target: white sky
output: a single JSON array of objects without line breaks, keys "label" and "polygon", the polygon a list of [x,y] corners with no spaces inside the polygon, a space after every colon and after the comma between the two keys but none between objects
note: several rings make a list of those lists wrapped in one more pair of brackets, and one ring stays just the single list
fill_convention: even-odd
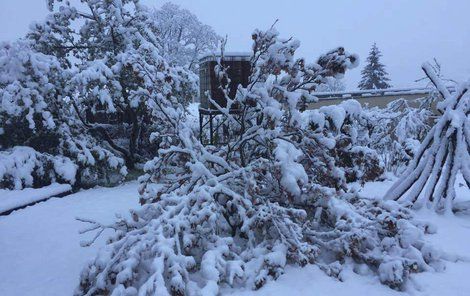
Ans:
[{"label": "white sky", "polygon": [[[322,1],[308,0],[285,1],[273,0],[172,0],[177,4],[192,11],[205,23],[210,25],[220,34],[229,36],[228,50],[245,51],[250,49],[252,32],[254,28],[266,29],[278,18],[277,28],[284,37],[294,36],[301,41],[300,55],[312,61],[322,53],[337,46],[343,46],[350,52],[357,53],[364,62],[372,43],[376,41],[383,54],[383,62],[386,66],[394,87],[404,87],[413,85],[413,81],[422,76],[420,66],[424,61],[428,61],[435,57],[441,62],[444,74],[450,78],[465,80],[470,78],[470,0],[326,0]],[[43,19],[47,13],[45,0],[0,0],[0,41],[12,40],[24,35],[31,21]],[[360,77],[361,62],[359,67],[346,74],[345,78],[348,89],[355,89]],[[159,6],[165,1],[151,0],[141,0],[148,6]]]}]

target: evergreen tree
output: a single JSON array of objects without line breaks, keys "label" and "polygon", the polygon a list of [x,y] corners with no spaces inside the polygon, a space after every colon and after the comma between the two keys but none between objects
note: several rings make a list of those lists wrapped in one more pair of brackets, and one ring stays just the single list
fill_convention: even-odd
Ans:
[{"label": "evergreen tree", "polygon": [[362,78],[358,86],[361,89],[384,89],[392,87],[388,82],[391,80],[387,77],[388,73],[386,72],[385,67],[380,61],[382,55],[375,42],[370,51],[369,55],[367,59],[367,64],[361,72]]}]

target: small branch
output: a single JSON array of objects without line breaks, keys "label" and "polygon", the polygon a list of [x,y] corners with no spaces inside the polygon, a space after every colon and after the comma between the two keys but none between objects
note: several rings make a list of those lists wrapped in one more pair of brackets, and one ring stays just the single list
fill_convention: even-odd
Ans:
[{"label": "small branch", "polygon": [[80,230],[78,234],[84,234],[90,232],[97,231],[94,236],[89,240],[79,242],[82,247],[88,247],[94,244],[98,237],[102,234],[104,230],[111,227],[103,225],[103,224],[88,219],[76,217],[75,219],[78,221],[89,224],[87,228],[86,226],[85,228]]}]

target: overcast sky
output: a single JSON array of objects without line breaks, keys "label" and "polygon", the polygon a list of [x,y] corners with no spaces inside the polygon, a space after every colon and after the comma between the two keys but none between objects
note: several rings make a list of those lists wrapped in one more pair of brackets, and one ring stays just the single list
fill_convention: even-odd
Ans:
[{"label": "overcast sky", "polygon": [[[228,50],[245,51],[250,49],[253,28],[268,28],[275,20],[280,19],[277,27],[283,36],[293,36],[301,41],[300,55],[312,61],[321,53],[338,46],[343,46],[350,52],[357,53],[364,62],[372,43],[376,42],[383,54],[383,62],[387,68],[394,87],[412,86],[414,80],[421,77],[420,64],[435,57],[442,63],[444,75],[460,80],[470,79],[470,0],[353,0],[330,0],[326,1],[302,0],[279,1],[275,0],[174,0],[173,2],[194,12],[202,22],[210,25],[221,35],[228,35],[229,39]],[[24,35],[31,21],[43,19],[47,13],[46,0],[0,0],[0,41],[13,40]],[[359,67],[346,74],[345,78],[348,89],[355,89],[360,77],[361,62]],[[141,0],[148,6],[159,6],[167,1]]]}]

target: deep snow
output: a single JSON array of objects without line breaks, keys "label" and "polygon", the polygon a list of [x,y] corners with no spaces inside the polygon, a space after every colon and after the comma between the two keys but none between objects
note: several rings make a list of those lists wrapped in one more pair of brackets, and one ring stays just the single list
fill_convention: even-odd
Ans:
[{"label": "deep snow", "polygon": [[[96,245],[88,248],[80,247],[79,242],[84,239],[77,232],[86,225],[75,220],[75,217],[92,218],[104,223],[112,222],[116,213],[126,213],[128,209],[138,207],[137,182],[132,182],[113,188],[101,188],[86,190],[60,199],[54,198],[0,218],[0,295],[5,296],[15,295],[34,296],[42,295],[53,296],[62,296],[71,295],[78,282],[80,272],[85,263],[94,257],[97,249],[104,244],[104,238],[99,239]],[[469,261],[446,262],[446,270],[442,272],[418,274],[414,276],[409,293],[416,295],[445,295],[466,296],[470,295],[470,282],[468,278],[470,271],[470,216],[456,216],[446,217],[424,210],[417,213],[417,219],[433,222],[437,227],[437,233],[426,237],[437,247],[442,249],[453,258],[469,259]],[[258,291],[227,289],[223,289],[224,294],[245,296],[284,295],[336,295],[340,296],[369,295],[405,295],[380,284],[378,279],[371,276],[358,275],[351,271],[346,271],[344,283],[327,276],[315,266],[308,266],[304,268],[288,267],[285,273],[275,282],[271,282]],[[392,184],[392,181],[367,183],[361,191],[366,197],[382,196]],[[461,197],[466,197],[470,192],[462,189],[457,192]]]}]

